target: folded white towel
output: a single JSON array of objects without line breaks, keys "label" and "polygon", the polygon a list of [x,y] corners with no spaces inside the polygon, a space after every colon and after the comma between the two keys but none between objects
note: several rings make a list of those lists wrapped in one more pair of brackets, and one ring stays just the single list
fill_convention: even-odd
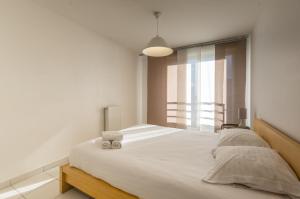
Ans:
[{"label": "folded white towel", "polygon": [[102,133],[102,139],[105,141],[121,141],[123,138],[123,134],[121,132],[117,131],[105,131],[103,132]]},{"label": "folded white towel", "polygon": [[122,145],[121,141],[112,141],[111,148],[114,149],[119,149],[123,146]]},{"label": "folded white towel", "polygon": [[102,141],[102,148],[105,149],[111,149],[112,148],[112,144],[111,141]]}]

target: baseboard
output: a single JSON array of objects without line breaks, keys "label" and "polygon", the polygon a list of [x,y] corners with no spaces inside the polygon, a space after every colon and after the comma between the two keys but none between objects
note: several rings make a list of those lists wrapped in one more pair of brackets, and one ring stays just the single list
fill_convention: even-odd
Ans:
[{"label": "baseboard", "polygon": [[63,165],[68,163],[69,162],[68,157],[66,157],[64,158],[51,163],[39,168],[35,169],[31,171],[18,176],[10,179],[6,181],[2,182],[0,182],[0,189],[6,188],[7,187],[24,180],[33,176],[41,173],[51,169],[55,167]]}]

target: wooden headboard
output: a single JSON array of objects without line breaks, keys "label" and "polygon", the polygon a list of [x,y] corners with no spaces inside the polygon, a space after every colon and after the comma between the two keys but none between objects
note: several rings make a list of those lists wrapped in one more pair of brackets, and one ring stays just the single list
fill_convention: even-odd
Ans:
[{"label": "wooden headboard", "polygon": [[266,122],[260,119],[255,119],[254,122],[254,131],[266,141],[270,144],[270,146],[280,154],[292,168],[295,172],[298,177],[299,180],[300,178],[300,143],[299,143],[286,135]]}]

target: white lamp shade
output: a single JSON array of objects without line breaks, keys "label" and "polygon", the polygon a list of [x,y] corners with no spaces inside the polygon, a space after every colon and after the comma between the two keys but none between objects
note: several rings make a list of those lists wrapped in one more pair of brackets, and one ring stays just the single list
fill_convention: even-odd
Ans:
[{"label": "white lamp shade", "polygon": [[169,48],[165,41],[162,37],[157,36],[152,39],[151,40],[148,45],[143,51],[143,55],[144,54],[148,56],[156,57],[160,57],[167,56],[173,53],[173,49]]}]

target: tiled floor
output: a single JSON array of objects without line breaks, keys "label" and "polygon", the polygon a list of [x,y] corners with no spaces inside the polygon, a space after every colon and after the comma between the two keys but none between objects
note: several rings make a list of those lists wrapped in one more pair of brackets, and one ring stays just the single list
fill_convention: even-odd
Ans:
[{"label": "tiled floor", "polygon": [[89,197],[77,190],[73,189],[63,194],[60,194],[59,189],[59,168],[57,167],[47,171],[40,174],[34,176],[18,183],[14,184],[10,187],[0,190],[0,199],[89,199]]}]

